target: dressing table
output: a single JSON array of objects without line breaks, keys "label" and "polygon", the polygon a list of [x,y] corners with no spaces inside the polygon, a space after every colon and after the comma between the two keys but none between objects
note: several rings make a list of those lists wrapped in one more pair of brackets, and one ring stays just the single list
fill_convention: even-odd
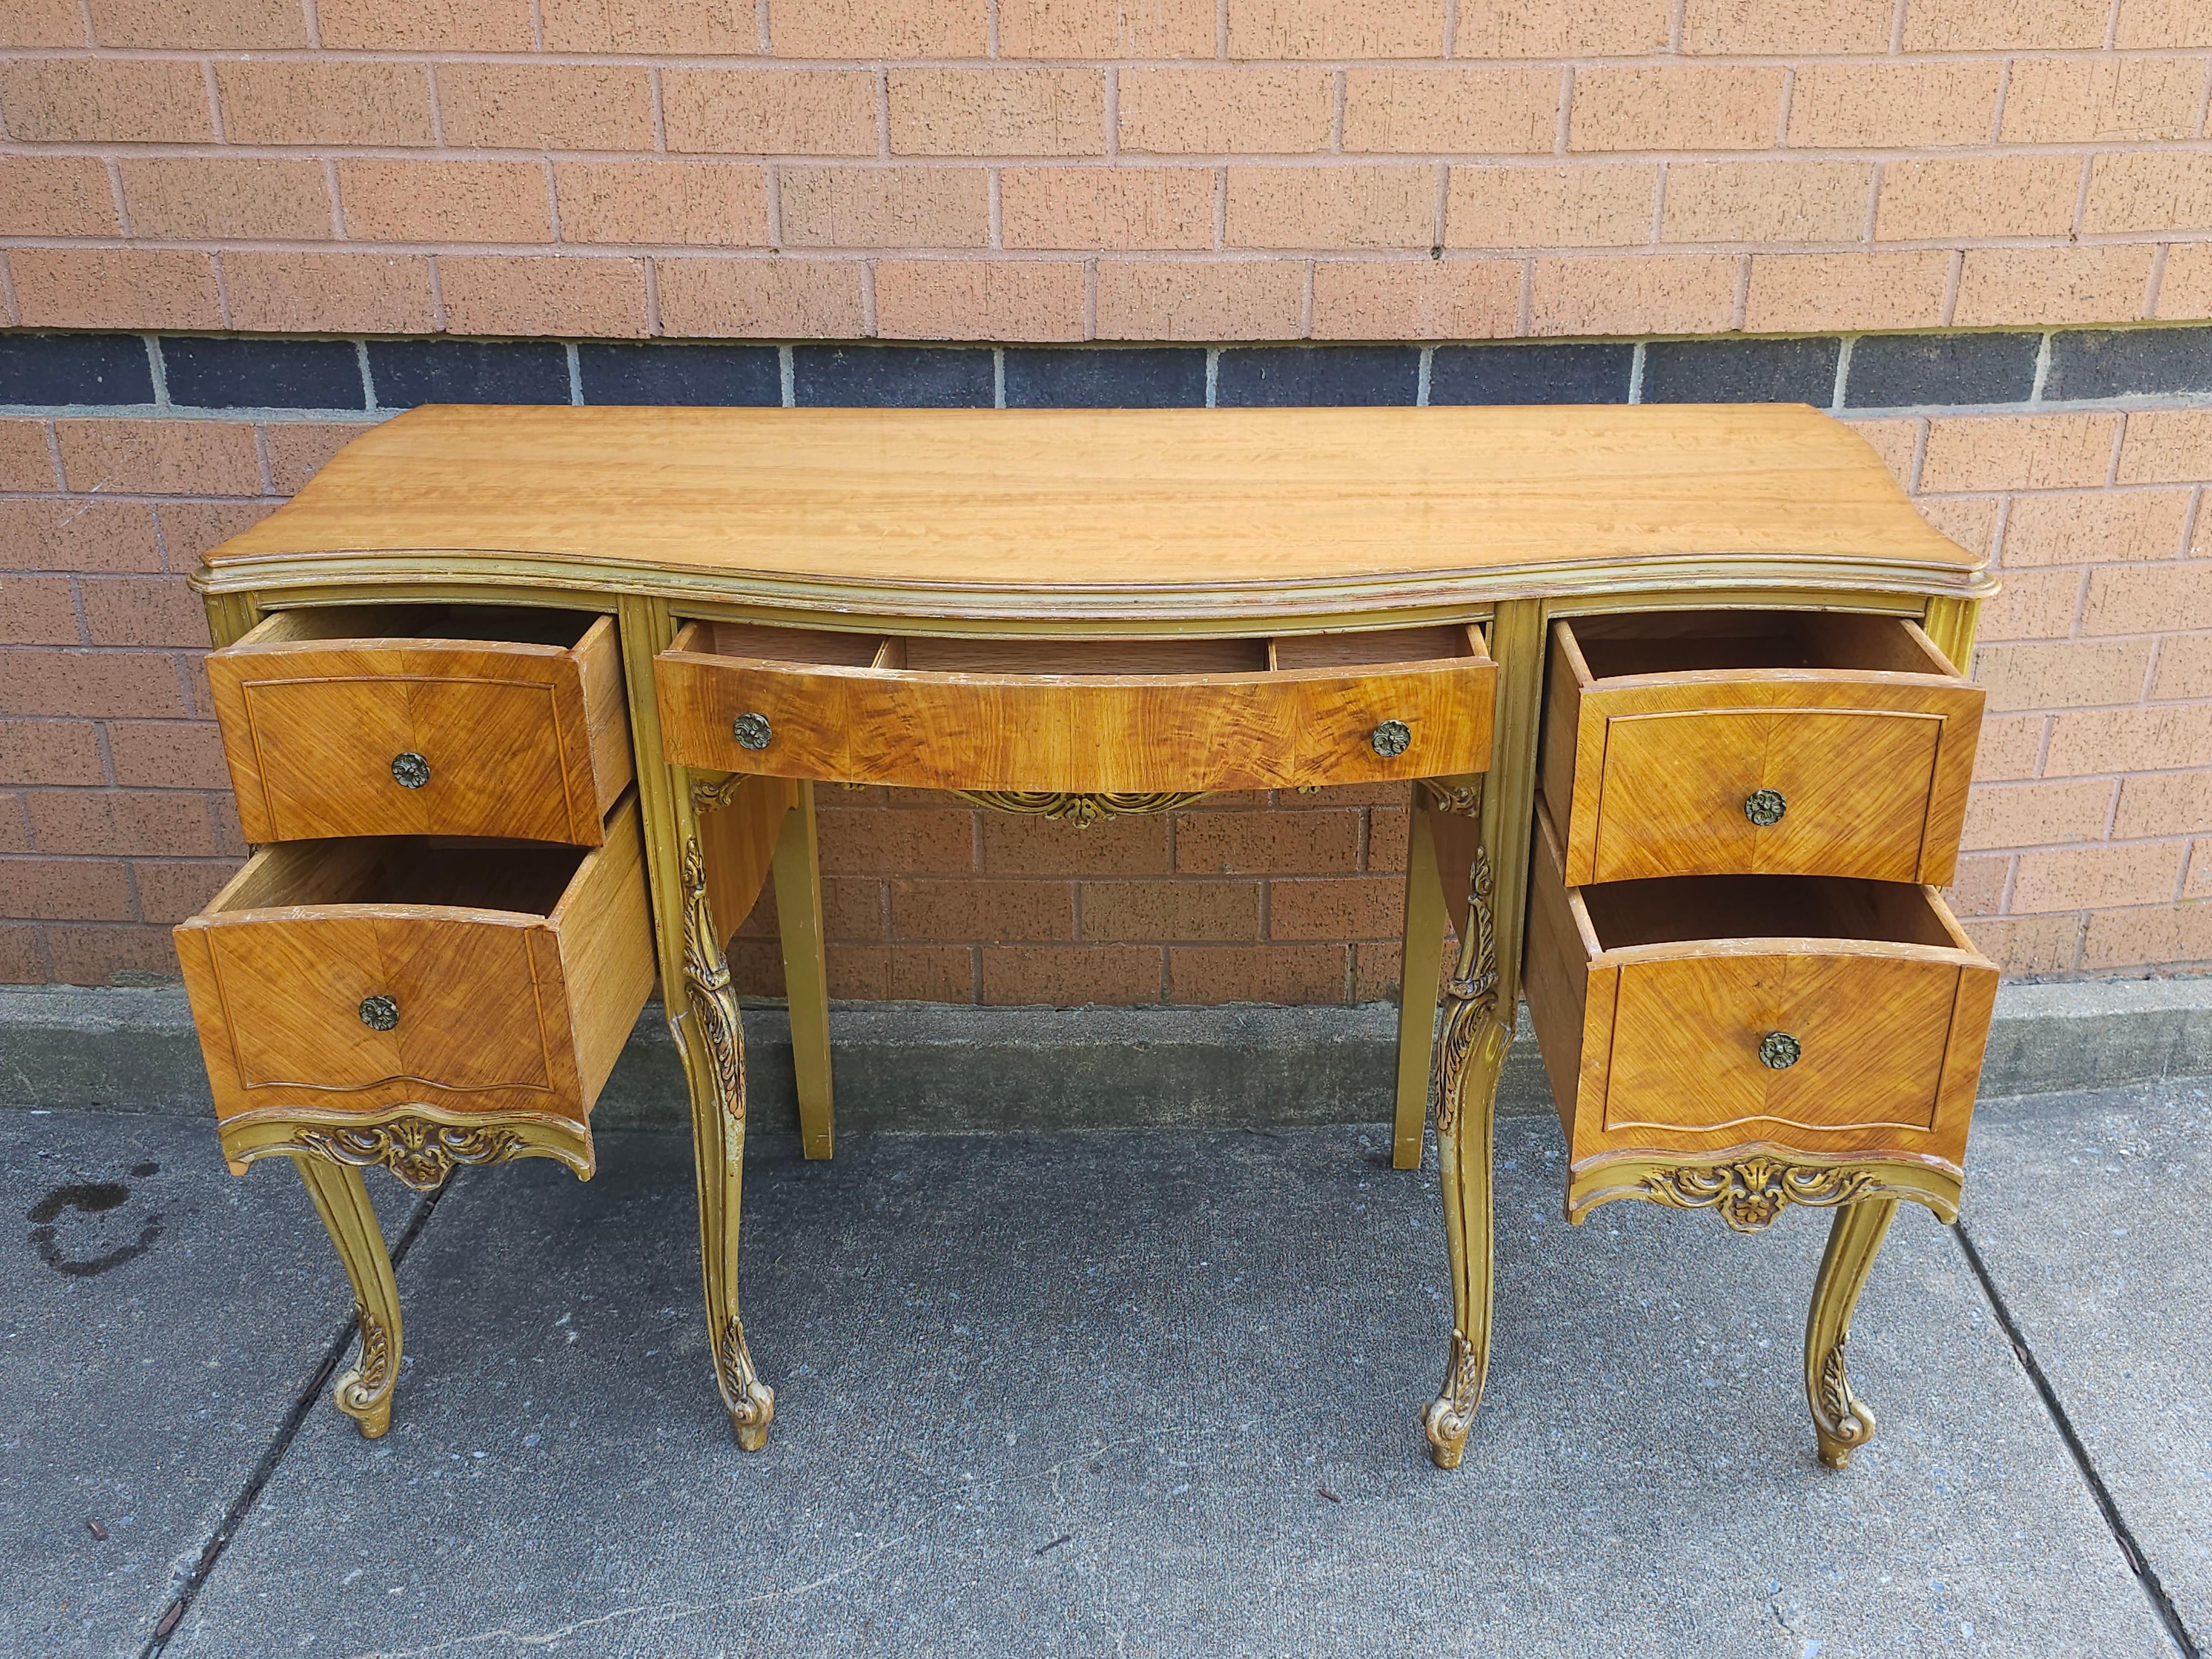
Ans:
[{"label": "dressing table", "polygon": [[826,782],[949,790],[988,807],[1072,821],[1168,810],[1210,793],[1404,783],[1413,797],[1393,1149],[1400,1169],[1418,1169],[1432,1099],[1455,1313],[1424,1432],[1439,1466],[1458,1463],[1483,1388],[1490,1333],[1492,1105],[1517,999],[1527,995],[1570,1149],[1567,1216],[1633,1196],[1759,1230],[1792,1203],[1836,1211],[1808,1316],[1804,1378],[1820,1455],[1838,1468],[1873,1430],[1844,1365],[1850,1311],[1899,1200],[1953,1218],[1996,975],[1946,909],[1982,703],[1965,676],[1984,565],[1923,522],[1862,438],[1810,408],[1725,406],[1121,411],[423,407],[357,437],[288,506],[215,550],[198,575],[217,646],[208,671],[252,859],[177,939],[231,1168],[287,1156],[305,1180],[352,1277],[361,1346],[336,1401],[373,1437],[388,1427],[401,1345],[398,1298],[362,1171],[431,1189],[454,1168],[537,1155],[592,1174],[591,1106],[657,981],[690,1085],[714,1376],[741,1446],[763,1445],[775,1401],[738,1316],[738,1261],[746,1108],[743,1027],[723,950],[766,883],[775,883],[806,1156],[831,1156],[835,1127],[813,792]]}]

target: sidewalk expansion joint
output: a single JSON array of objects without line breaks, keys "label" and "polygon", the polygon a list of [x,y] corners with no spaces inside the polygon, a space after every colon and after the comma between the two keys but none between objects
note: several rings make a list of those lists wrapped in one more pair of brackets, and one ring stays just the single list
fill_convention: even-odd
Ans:
[{"label": "sidewalk expansion joint", "polygon": [[1950,1228],[2014,1352],[2075,1463],[2120,1551],[2183,1659],[2205,1659],[2202,1648],[2191,1633],[2097,1468],[2055,1389],[1998,1290],[1993,1276],[1961,1220]]},{"label": "sidewalk expansion joint", "polygon": [[[285,1456],[309,1414],[316,1407],[358,1332],[358,1317],[349,1316],[336,1330],[313,1373],[294,1400],[272,1438],[207,1543],[187,1578],[163,1609],[137,1659],[158,1659]],[[395,1274],[452,1181],[447,1182],[421,1199],[390,1253]]]}]

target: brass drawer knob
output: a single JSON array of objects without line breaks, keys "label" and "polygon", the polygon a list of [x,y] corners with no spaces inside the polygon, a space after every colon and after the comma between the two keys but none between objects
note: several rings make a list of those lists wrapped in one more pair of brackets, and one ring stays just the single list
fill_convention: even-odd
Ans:
[{"label": "brass drawer knob", "polygon": [[393,1030],[398,1023],[398,1012],[396,1003],[391,997],[379,994],[366,997],[359,1006],[359,1015],[364,1024],[374,1030],[385,1031]]},{"label": "brass drawer knob", "polygon": [[426,785],[430,776],[430,767],[425,757],[413,751],[403,751],[392,758],[390,769],[394,779],[404,788],[419,789]]},{"label": "brass drawer knob", "polygon": [[1370,736],[1370,744],[1377,755],[1386,759],[1394,758],[1405,753],[1410,745],[1412,734],[1407,723],[1393,719],[1384,720],[1375,727]]},{"label": "brass drawer knob", "polygon": [[1744,801],[1744,812],[1749,821],[1757,826],[1766,827],[1779,822],[1786,812],[1787,804],[1783,793],[1773,789],[1762,787],[1753,792]]},{"label": "brass drawer knob", "polygon": [[774,735],[768,718],[756,712],[746,712],[737,716],[732,723],[733,733],[739,745],[750,750],[761,750],[768,747]]},{"label": "brass drawer knob", "polygon": [[1786,1069],[1796,1063],[1802,1055],[1802,1044],[1793,1035],[1781,1031],[1774,1031],[1767,1034],[1760,1042],[1758,1051],[1761,1062],[1769,1068],[1778,1070]]}]

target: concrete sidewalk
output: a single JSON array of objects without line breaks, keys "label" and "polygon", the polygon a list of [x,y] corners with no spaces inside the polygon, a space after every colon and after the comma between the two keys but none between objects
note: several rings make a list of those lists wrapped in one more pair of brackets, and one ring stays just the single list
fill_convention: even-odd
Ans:
[{"label": "concrete sidewalk", "polygon": [[11,1655],[2171,1655],[2212,1636],[2212,1331],[2200,1288],[2212,1241],[2212,1105],[2200,1085],[1983,1104],[1962,1229],[1902,1213],[1856,1323],[1852,1370],[1881,1426],[1847,1474],[1817,1468],[1797,1377],[1803,1308],[1826,1218],[1795,1211],[1763,1237],[1738,1238],[1710,1217],[1620,1204],[1573,1230],[1559,1219],[1561,1145],[1546,1118],[1502,1123],[1497,1362],[1462,1469],[1431,1468],[1414,1419],[1439,1375],[1448,1321],[1433,1171],[1393,1173],[1381,1127],[847,1138],[828,1166],[769,1147],[747,1179],[746,1323],[779,1410],[766,1453],[736,1450],[707,1379],[686,1138],[610,1133],[589,1185],[544,1162],[462,1174],[434,1204],[373,1176],[400,1260],[408,1352],[391,1437],[366,1443],[324,1397],[351,1342],[344,1280],[297,1182],[280,1166],[229,1179],[205,1124],[143,1115],[0,1111],[0,1644]]}]

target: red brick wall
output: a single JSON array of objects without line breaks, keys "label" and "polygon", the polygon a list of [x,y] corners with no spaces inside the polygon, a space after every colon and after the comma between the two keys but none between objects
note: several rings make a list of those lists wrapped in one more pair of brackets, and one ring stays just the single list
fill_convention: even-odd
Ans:
[{"label": "red brick wall", "polygon": [[[949,796],[823,787],[818,796],[832,996],[1024,1004],[1364,1001],[1396,992],[1407,832],[1407,791],[1393,787],[1332,791],[1316,798],[1224,795],[1179,813],[1104,822],[1083,830],[1056,822],[977,811]],[[732,960],[743,988],[773,994],[780,989],[771,899],[749,921]]]},{"label": "red brick wall", "polygon": [[[1997,548],[2006,590],[1987,611],[1975,672],[1991,697],[1955,902],[1982,945],[2014,973],[2123,972],[2212,962],[2212,525],[2198,510],[2212,465],[2212,410],[1884,417],[1858,422],[1936,523],[1969,546]],[[166,927],[201,904],[243,853],[198,665],[206,625],[182,578],[202,550],[295,489],[357,424],[99,417],[0,420],[0,977],[88,983],[174,973]],[[945,798],[823,789],[822,821],[833,989],[838,996],[1024,1002],[1368,1000],[1393,991],[1406,817],[1402,791],[1217,798],[1185,812],[1078,829],[975,811]],[[773,994],[778,981],[766,905],[746,924],[736,958],[746,989]]]},{"label": "red brick wall", "polygon": [[[2159,325],[2212,318],[2212,7],[2196,0],[13,0],[0,8],[0,319],[14,330],[983,342],[1614,339]],[[1916,407],[1863,422],[1933,521],[2003,565],[1977,666],[1993,698],[1957,901],[1978,937],[2014,973],[2130,972],[2212,961],[2212,594],[2201,488],[2212,469],[2212,379],[2027,413]],[[88,981],[174,971],[164,929],[208,894],[242,852],[195,661],[206,635],[182,581],[200,551],[293,491],[355,424],[146,407],[105,416],[13,398],[1,387],[0,598],[0,979]],[[1403,807],[1395,799],[1237,801],[1087,832],[830,791],[823,816],[838,994],[1024,1001],[1364,999],[1389,991]],[[774,989],[772,952],[745,945],[748,988]]]},{"label": "red brick wall", "polygon": [[0,19],[0,235],[8,238],[6,316],[24,326],[553,335],[1000,339],[1434,338],[2039,325],[2206,316],[2212,297],[2212,155],[2203,145],[2212,15],[2201,0],[661,0],[643,7],[562,0],[11,0]]}]

